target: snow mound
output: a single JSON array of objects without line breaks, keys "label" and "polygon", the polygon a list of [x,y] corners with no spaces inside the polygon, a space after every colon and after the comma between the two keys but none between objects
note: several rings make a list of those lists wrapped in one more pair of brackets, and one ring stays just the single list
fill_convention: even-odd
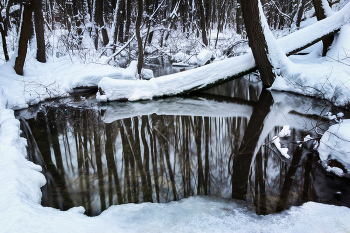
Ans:
[{"label": "snow mound", "polygon": [[349,91],[350,87],[350,42],[350,25],[344,25],[341,29],[339,33],[335,35],[335,39],[332,46],[328,52],[326,57],[321,57],[322,49],[321,45],[308,55],[304,56],[291,56],[290,58],[292,62],[281,64],[282,75],[277,77],[271,88],[273,90],[288,91],[305,95],[318,97],[332,101],[335,105],[344,106],[350,102],[350,95]]},{"label": "snow mound", "polygon": [[123,79],[130,80],[136,80],[137,70],[137,61],[131,61],[131,62],[128,67],[124,70],[123,75]]},{"label": "snow mound", "polygon": [[[318,149],[320,158],[324,167],[329,171],[334,173],[339,176],[349,176],[350,170],[350,120],[348,119],[340,123],[334,125],[329,128],[321,138],[320,145]],[[341,169],[337,167],[332,167],[328,165],[333,159],[341,163],[346,171],[346,173]]]},{"label": "snow mound", "polygon": [[150,79],[154,78],[154,75],[152,70],[148,69],[142,69],[142,79],[146,80],[150,80]]},{"label": "snow mound", "polygon": [[205,65],[211,58],[213,54],[211,51],[204,49],[197,55],[197,64],[201,66]]}]

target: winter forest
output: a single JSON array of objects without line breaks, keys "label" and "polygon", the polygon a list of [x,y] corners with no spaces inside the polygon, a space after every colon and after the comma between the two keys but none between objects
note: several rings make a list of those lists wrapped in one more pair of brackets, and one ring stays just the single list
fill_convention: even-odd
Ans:
[{"label": "winter forest", "polygon": [[350,0],[69,0],[0,0],[0,232],[280,232],[350,232],[350,70]]}]

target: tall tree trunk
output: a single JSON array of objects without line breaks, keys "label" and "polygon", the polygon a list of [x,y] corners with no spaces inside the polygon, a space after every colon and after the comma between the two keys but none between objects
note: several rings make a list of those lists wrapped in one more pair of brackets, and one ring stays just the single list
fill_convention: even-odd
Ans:
[{"label": "tall tree trunk", "polygon": [[125,41],[129,40],[129,35],[131,20],[131,1],[127,1],[127,14],[126,19],[125,34]]},{"label": "tall tree trunk", "polygon": [[37,44],[37,57],[36,57],[39,62],[45,63],[46,61],[45,47],[44,28],[44,22],[42,8],[42,4],[41,0],[33,0],[34,18],[35,28]]},{"label": "tall tree trunk", "polygon": [[197,0],[197,6],[199,7],[200,21],[200,28],[202,32],[202,40],[204,45],[207,46],[208,46],[208,42],[206,32],[206,25],[205,14],[202,0]]},{"label": "tall tree trunk", "polygon": [[19,75],[23,75],[23,68],[26,56],[27,51],[27,47],[30,36],[30,30],[32,22],[32,4],[28,1],[22,3],[24,8],[23,10],[21,20],[22,18],[20,36],[18,40],[18,50],[14,68],[17,74]]},{"label": "tall tree trunk", "polygon": [[242,26],[242,0],[237,0],[236,15],[236,30],[237,34],[241,34],[242,32],[242,28],[241,30]]},{"label": "tall tree trunk", "polygon": [[81,25],[81,20],[79,14],[79,5],[77,5],[81,2],[77,0],[72,0],[73,10],[73,20],[75,21],[77,29],[77,33],[79,37],[79,40],[82,33],[82,28],[80,27]]},{"label": "tall tree trunk", "polygon": [[3,21],[1,15],[0,18],[0,29],[2,40],[3,49],[6,62],[7,61],[9,60],[9,59],[7,47],[6,37],[6,33]]},{"label": "tall tree trunk", "polygon": [[273,67],[268,57],[268,53],[269,53],[263,28],[261,24],[261,18],[259,10],[259,0],[243,0],[242,3],[242,9],[243,17],[247,33],[249,40],[249,44],[252,50],[256,64],[259,70],[261,77],[263,83],[265,87],[270,87],[273,83],[275,79],[275,75],[273,71]]},{"label": "tall tree trunk", "polygon": [[[329,5],[323,5],[328,3],[327,2],[326,0],[313,0],[313,2],[317,19],[319,21],[326,18],[327,16],[325,10],[327,8],[329,8]],[[326,54],[329,48],[333,42],[334,40],[334,35],[331,35],[322,40],[323,44],[323,51],[322,56],[326,56]]]},{"label": "tall tree trunk", "polygon": [[136,24],[136,33],[138,44],[138,62],[137,67],[139,78],[140,80],[141,78],[141,73],[143,65],[143,58],[144,60],[142,37],[141,39],[140,30],[142,17],[143,11],[143,0],[138,0],[138,14]]},{"label": "tall tree trunk", "polygon": [[299,29],[300,25],[304,11],[306,3],[307,3],[307,0],[301,0],[301,5],[298,11],[297,19],[296,21],[296,25]]},{"label": "tall tree trunk", "polygon": [[[264,127],[264,122],[266,118],[269,113],[274,101],[272,96],[270,92],[264,90],[261,94],[258,101],[254,107],[250,120],[244,134],[244,136],[239,149],[239,153],[234,156],[232,167],[232,199],[238,199],[245,200],[246,198],[249,175],[251,169],[251,165],[255,150],[258,145],[259,139]],[[250,0],[243,0],[248,1]]]},{"label": "tall tree trunk", "polygon": [[105,46],[109,43],[107,30],[106,29],[104,26],[103,13],[103,0],[97,0],[95,1],[94,12],[95,27],[95,32],[96,34],[94,39],[95,41],[95,48],[97,51],[98,47],[98,29],[101,28],[101,30],[103,41],[104,46]]},{"label": "tall tree trunk", "polygon": [[125,12],[126,14],[125,9],[125,1],[122,0],[120,6],[119,22],[117,23],[119,23],[118,30],[119,31],[118,40],[121,43],[125,42],[124,41],[124,26]]}]

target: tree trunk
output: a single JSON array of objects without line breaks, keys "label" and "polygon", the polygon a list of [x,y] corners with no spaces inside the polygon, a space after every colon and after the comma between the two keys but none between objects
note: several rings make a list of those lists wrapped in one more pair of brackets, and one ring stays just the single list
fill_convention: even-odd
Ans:
[{"label": "tree trunk", "polygon": [[7,47],[6,36],[6,32],[4,26],[2,25],[4,25],[1,15],[0,18],[0,30],[2,38],[3,51],[4,51],[5,60],[8,61],[9,59]]},{"label": "tree trunk", "polygon": [[141,74],[143,63],[144,56],[143,51],[143,46],[142,39],[140,33],[141,22],[142,18],[143,10],[143,0],[138,0],[138,14],[136,24],[136,33],[138,44],[138,62],[137,67],[139,78],[140,80],[141,78]]},{"label": "tree trunk", "polygon": [[270,92],[263,90],[259,98],[259,100],[255,105],[250,119],[247,127],[245,131],[243,139],[239,149],[239,153],[235,155],[233,159],[232,170],[232,198],[235,199],[246,200],[247,188],[252,160],[254,156],[254,153],[258,144],[261,133],[264,128],[264,122],[267,116],[270,112],[271,107],[273,104],[273,98]]},{"label": "tree trunk", "polygon": [[131,1],[127,1],[127,14],[126,19],[125,34],[125,41],[129,40],[129,35],[131,20]]},{"label": "tree trunk", "polygon": [[79,1],[77,0],[72,0],[73,8],[73,20],[75,21],[77,29],[77,33],[79,37],[79,41],[82,34],[81,22],[79,14]]},{"label": "tree trunk", "polygon": [[33,0],[34,18],[35,28],[37,44],[37,57],[36,57],[39,62],[45,63],[46,61],[45,47],[44,28],[44,22],[42,10],[42,4],[41,0]]},{"label": "tree trunk", "polygon": [[249,44],[252,50],[256,64],[260,73],[262,81],[265,87],[270,87],[273,83],[275,79],[275,75],[273,71],[273,67],[268,57],[268,52],[269,54],[268,48],[263,30],[261,23],[259,9],[259,0],[243,0],[242,3],[242,9],[243,17],[247,33],[249,40]]},{"label": "tree trunk", "polygon": [[306,3],[307,3],[307,0],[301,0],[301,5],[298,11],[297,22],[296,20],[296,25],[299,29],[300,25],[304,11]]},{"label": "tree trunk", "polygon": [[[320,0],[313,0],[313,2],[317,19],[319,21],[326,18],[327,17],[326,15],[325,8],[330,6],[325,6],[322,4],[326,1]],[[326,56],[326,54],[334,39],[334,35],[331,35],[322,40],[323,44],[323,49],[322,56]]]},{"label": "tree trunk", "polygon": [[96,34],[94,39],[95,44],[95,48],[97,51],[98,47],[98,28],[100,27],[101,29],[103,41],[104,46],[105,46],[109,43],[107,30],[106,29],[104,26],[103,15],[103,0],[96,0],[95,3],[95,9],[94,13],[95,27],[96,25],[95,32]]},{"label": "tree trunk", "polygon": [[241,34],[242,32],[241,28],[242,24],[242,7],[241,9],[242,5],[242,0],[237,0],[236,15],[236,30],[237,34]]},{"label": "tree trunk", "polygon": [[202,32],[202,40],[205,46],[208,46],[208,42],[206,32],[206,25],[205,14],[202,0],[197,0],[197,3],[199,7],[200,21],[200,28]]},{"label": "tree trunk", "polygon": [[122,0],[121,2],[120,9],[119,11],[121,12],[119,17],[119,21],[118,24],[119,22],[118,31],[119,31],[118,40],[120,43],[124,43],[124,27],[125,11],[125,1]]},{"label": "tree trunk", "polygon": [[29,1],[25,1],[27,2],[23,2],[23,4],[24,10],[23,8],[21,27],[20,35],[18,43],[18,51],[16,59],[14,68],[17,74],[19,75],[23,75],[23,68],[26,56],[27,50],[27,46],[30,36],[30,29],[32,22],[32,6]]}]

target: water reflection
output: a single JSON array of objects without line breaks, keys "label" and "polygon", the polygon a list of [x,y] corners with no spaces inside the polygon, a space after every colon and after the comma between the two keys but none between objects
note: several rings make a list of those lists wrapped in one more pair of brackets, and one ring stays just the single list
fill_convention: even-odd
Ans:
[{"label": "water reflection", "polygon": [[[35,118],[21,119],[22,130],[28,140],[28,159],[42,166],[48,183],[42,189],[43,193],[42,204],[63,210],[76,206],[84,206],[90,216],[97,215],[110,206],[115,204],[150,202],[167,202],[195,195],[218,195],[222,197],[247,200],[255,206],[257,214],[267,214],[282,210],[294,205],[299,205],[308,200],[350,206],[350,183],[348,179],[335,178],[324,172],[312,150],[308,146],[301,147],[295,142],[303,139],[308,133],[315,137],[310,130],[315,124],[326,123],[309,116],[321,111],[323,106],[313,103],[310,99],[280,93],[272,95],[264,90],[255,101],[240,100],[227,96],[218,96],[214,93],[187,98],[173,98],[147,102],[133,103],[111,103],[98,109],[80,109],[64,105],[57,108],[47,107],[38,112]],[[286,123],[292,126],[292,136],[281,141],[289,150],[291,160],[284,159],[270,142]],[[341,200],[337,200],[334,194],[338,191],[342,192]]]}]

